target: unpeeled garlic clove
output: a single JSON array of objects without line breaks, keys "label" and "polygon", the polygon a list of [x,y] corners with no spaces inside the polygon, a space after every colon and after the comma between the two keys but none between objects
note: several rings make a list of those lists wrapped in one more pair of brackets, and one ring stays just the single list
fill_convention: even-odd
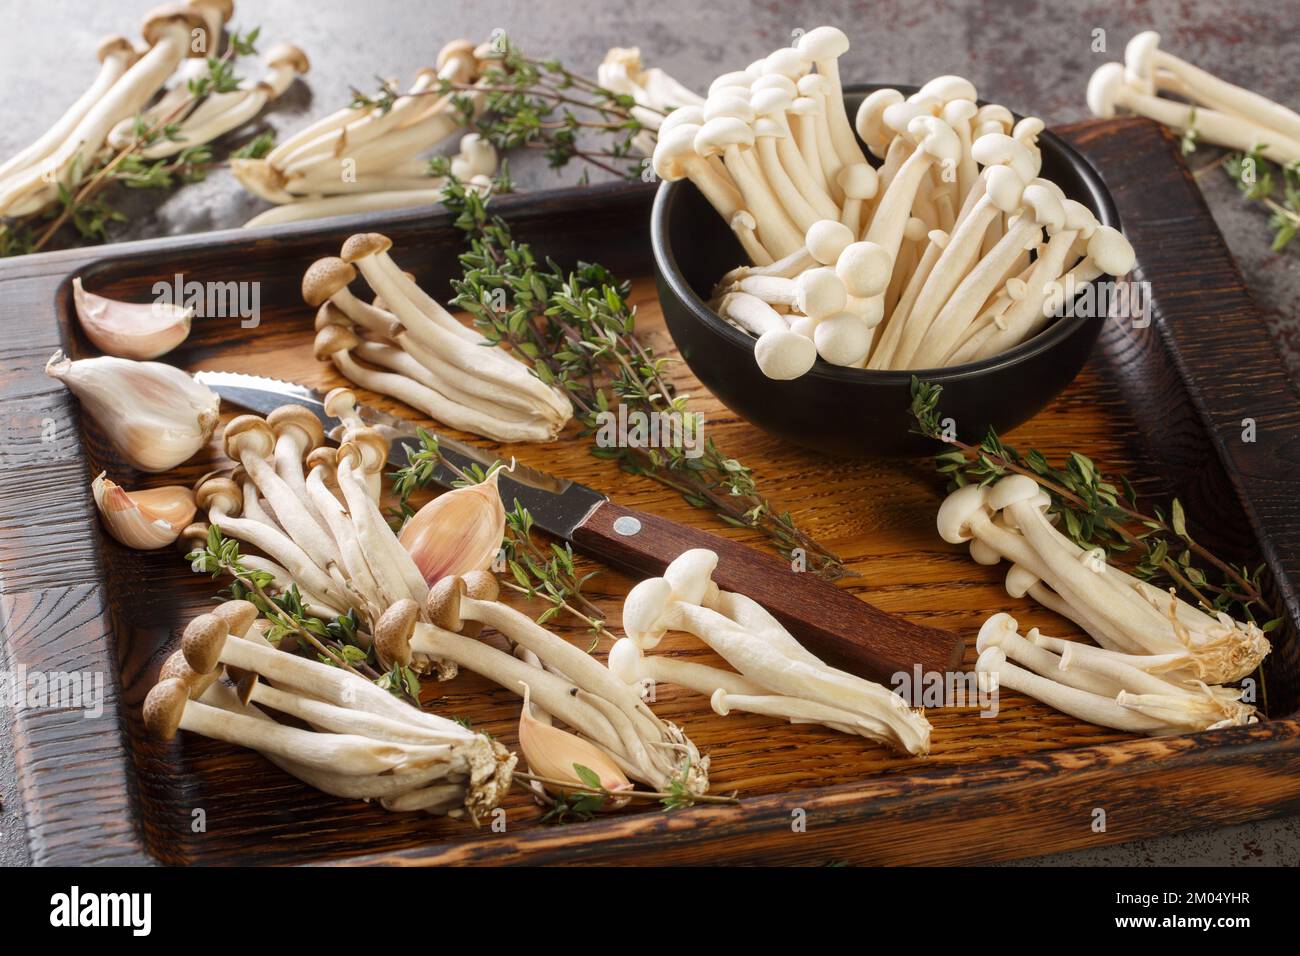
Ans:
[{"label": "unpeeled garlic clove", "polygon": [[399,534],[399,541],[414,560],[426,582],[432,585],[447,576],[489,569],[501,548],[505,527],[505,512],[498,489],[498,477],[500,469],[496,469],[482,482],[449,491],[427,503],[408,521]]},{"label": "unpeeled garlic clove", "polygon": [[[580,766],[590,770],[597,776],[603,788],[614,793],[633,789],[633,785],[612,758],[593,744],[573,734],[537,719],[531,712],[530,690],[527,684],[523,684],[524,697],[519,724],[519,748],[533,775],[572,783],[576,792],[585,792],[589,785],[582,780],[576,768]],[[626,805],[631,798],[608,799],[603,809],[613,809]],[[568,796],[569,790],[545,783],[546,790]]]},{"label": "unpeeled garlic clove", "polygon": [[110,480],[102,472],[92,481],[92,494],[106,529],[113,538],[128,547],[140,550],[154,550],[172,544],[191,521],[197,509],[194,493],[187,487],[173,486],[129,492]]},{"label": "unpeeled garlic clove", "polygon": [[208,442],[219,420],[219,397],[187,373],[171,365],[106,356],[72,361],[59,349],[46,364],[46,374],[63,382],[80,400],[85,410],[101,427],[128,463],[142,471],[163,472],[189,459]]},{"label": "unpeeled garlic clove", "polygon": [[80,276],[73,279],[74,305],[81,327],[92,343],[103,352],[112,356],[140,360],[157,358],[179,345],[189,335],[193,314],[192,309],[161,302],[146,304],[120,302],[85,291]]}]

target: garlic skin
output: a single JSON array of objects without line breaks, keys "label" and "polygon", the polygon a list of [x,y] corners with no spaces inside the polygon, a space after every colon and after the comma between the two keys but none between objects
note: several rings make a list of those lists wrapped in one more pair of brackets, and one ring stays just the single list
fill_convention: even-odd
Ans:
[{"label": "garlic skin", "polygon": [[93,344],[105,354],[128,359],[145,360],[156,358],[172,350],[188,337],[194,310],[171,304],[157,303],[142,304],[121,302],[84,291],[80,277],[75,277],[72,282],[75,309],[82,329]]},{"label": "garlic skin", "polygon": [[[587,786],[578,775],[574,765],[583,766],[596,774],[605,789],[614,792],[634,789],[632,783],[609,755],[588,741],[536,718],[532,713],[529,686],[523,683],[524,697],[518,729],[519,751],[533,774],[551,779],[572,782],[576,790],[585,790]],[[627,804],[631,798],[608,799],[603,809],[615,809]],[[567,796],[570,791],[545,783],[546,789]]]},{"label": "garlic skin", "polygon": [[173,486],[129,492],[109,480],[102,471],[92,482],[92,493],[104,525],[111,536],[121,544],[137,550],[154,550],[173,544],[194,517],[197,507],[194,493],[187,487]]},{"label": "garlic skin", "polygon": [[428,502],[403,527],[398,537],[400,543],[412,557],[427,583],[431,585],[448,576],[489,569],[500,550],[505,530],[505,512],[498,488],[499,469],[495,469],[483,482],[449,491]]},{"label": "garlic skin", "polygon": [[63,382],[77,397],[88,414],[97,422],[127,462],[141,471],[161,473],[186,461],[207,443],[219,421],[219,397],[184,371],[166,363],[144,362],[107,356],[72,361],[58,349],[46,365],[46,374]]}]

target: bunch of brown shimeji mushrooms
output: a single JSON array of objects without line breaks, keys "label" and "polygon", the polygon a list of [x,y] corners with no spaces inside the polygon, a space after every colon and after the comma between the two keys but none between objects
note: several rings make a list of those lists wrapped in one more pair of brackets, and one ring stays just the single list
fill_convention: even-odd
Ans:
[{"label": "bunch of brown shimeji mushrooms", "polygon": [[[285,771],[323,792],[350,799],[378,800],[387,809],[479,818],[497,806],[509,788],[517,758],[499,743],[456,722],[416,709],[354,673],[276,649],[255,625],[259,610],[247,601],[228,601],[188,623],[180,648],[164,662],[158,682],[146,697],[143,714],[146,727],[155,738],[171,739],[179,729],[257,750]],[[293,717],[311,729],[291,726],[274,719],[272,712]],[[223,669],[231,684],[219,681]]]},{"label": "bunch of brown shimeji mushrooms", "polygon": [[[936,77],[911,96],[887,88],[867,96],[850,126],[836,61],[850,46],[844,32],[824,25],[742,70],[717,77],[703,106],[675,109],[662,123],[654,156],[655,171],[666,180],[690,179],[730,225],[750,260],[720,280],[710,303],[726,320],[757,337],[756,361],[767,376],[784,380],[805,374],[818,358],[838,366],[884,369],[925,369],[987,359],[1041,332],[1074,288],[1103,274],[1122,275],[1134,264],[1131,247],[1118,231],[1099,224],[1091,211],[1040,175],[1041,157],[1036,141],[1045,124],[1033,116],[1016,122],[1010,111],[999,105],[977,106],[975,85],[956,75]],[[853,128],[880,165],[871,165]]]},{"label": "bunch of brown shimeji mushrooms", "polygon": [[23,217],[41,212],[59,201],[60,189],[75,194],[79,185],[97,172],[104,157],[134,148],[143,138],[148,140],[137,152],[145,160],[161,159],[209,142],[249,122],[310,68],[306,55],[290,44],[277,44],[264,57],[267,74],[257,82],[242,81],[237,89],[197,94],[190,86],[209,72],[209,58],[220,57],[220,34],[233,15],[233,0],[190,0],[186,3],[160,7],[147,14],[141,30],[146,46],[138,49],[122,36],[107,37],[99,46],[100,71],[88,89],[39,139],[0,166],[0,217]]},{"label": "bunch of brown shimeji mushrooms", "polygon": [[[459,322],[390,258],[391,240],[375,233],[353,235],[342,245],[341,256],[319,259],[305,274],[301,288],[306,303],[317,307],[315,357],[332,362],[342,375],[357,385],[395,398],[447,425],[500,441],[549,441],[556,437],[573,413],[567,396],[540,381],[527,365],[502,348],[489,346],[477,332]],[[359,270],[378,297],[373,304],[365,302],[348,289]]]},{"label": "bunch of brown shimeji mushrooms", "polygon": [[[326,396],[325,411],[342,422],[337,449],[325,445],[323,427],[314,414],[299,406],[284,406],[265,418],[244,414],[227,423],[223,436],[225,452],[237,465],[232,475],[209,474],[199,481],[195,495],[208,520],[185,529],[183,547],[202,547],[211,527],[243,544],[239,561],[244,573],[262,572],[272,581],[267,593],[283,595],[296,586],[305,612],[326,622],[352,612],[363,639],[385,667],[401,666],[448,681],[464,666],[525,699],[519,746],[530,767],[553,793],[582,783],[574,763],[598,774],[605,790],[627,790],[638,780],[656,792],[700,796],[708,790],[708,761],[677,726],[660,720],[633,690],[587,653],[498,601],[499,587],[489,568],[501,546],[506,518],[493,473],[483,482],[445,493],[420,509],[397,535],[380,512],[381,475],[389,449],[386,437],[360,420],[351,391],[337,388]],[[226,633],[204,616],[192,624],[181,649],[194,672],[208,676],[220,664],[259,675],[255,692],[236,680],[241,698],[194,678],[185,687],[210,708],[175,722],[186,694],[170,678],[179,665],[164,670],[154,722],[166,735],[177,726],[262,750],[307,782],[336,795],[381,799],[387,809],[443,811],[452,797],[480,809],[488,804],[479,784],[482,773],[471,774],[472,794],[448,792],[441,776],[460,772],[454,746],[439,766],[394,751],[386,768],[372,761],[356,764],[365,780],[338,780],[301,758],[301,749],[283,753],[255,731],[280,734],[243,719],[224,737],[229,721],[210,712],[212,707],[257,718],[255,704],[301,719],[322,731],[417,745],[446,722],[424,720],[418,711],[344,668],[303,661],[284,650],[247,649],[258,634],[230,624],[228,633],[248,640],[220,642]],[[385,736],[409,709],[425,736]],[[493,795],[511,772],[503,752],[494,750]],[[416,789],[385,778],[406,771],[424,773]],[[485,628],[509,641],[509,652],[482,639]],[[363,709],[354,721],[319,704]],[[194,642],[220,644],[215,653],[190,647]],[[317,698],[304,704],[285,693]],[[481,740],[462,731],[455,740]],[[316,740],[321,749],[339,742]]]},{"label": "bunch of brown shimeji mushrooms", "polygon": [[[711,577],[718,559],[713,551],[692,548],[671,561],[662,577],[643,580],[628,593],[623,610],[623,626],[627,636],[616,642],[609,655],[609,668],[629,685],[648,693],[659,683],[678,685],[708,697],[715,712],[724,716],[735,710],[781,718],[796,724],[820,724],[844,733],[859,735],[908,754],[923,755],[929,753],[931,726],[921,712],[910,708],[901,697],[878,684],[831,667],[803,647],[767,610],[746,595],[720,589]],[[692,634],[720,655],[735,671],[648,654],[669,630]]]},{"label": "bunch of brown shimeji mushrooms", "polygon": [[1221,611],[1212,615],[1109,564],[1101,550],[1084,550],[1056,529],[1047,513],[1050,498],[1031,477],[1012,474],[989,486],[969,484],[951,493],[937,513],[938,533],[949,543],[969,543],[971,556],[982,565],[1010,562],[1005,589],[1013,598],[1027,596],[1082,628],[1099,646],[1045,636],[1035,628],[1022,636],[1010,614],[994,614],[979,632],[977,669],[985,683],[1014,689],[1075,717],[1115,729],[1148,734],[1178,733],[1255,722],[1255,708],[1242,700],[1242,690],[1228,686],[1254,672],[1271,648],[1259,627],[1238,621]]},{"label": "bunch of brown shimeji mushrooms", "polygon": [[1259,94],[1230,83],[1161,49],[1159,33],[1147,30],[1134,36],[1126,46],[1124,63],[1105,63],[1094,72],[1087,89],[1087,104],[1096,117],[1110,118],[1120,109],[1152,119],[1196,140],[1248,153],[1257,151],[1264,157],[1285,166],[1300,163],[1300,114]]},{"label": "bunch of brown shimeji mushrooms", "polygon": [[[467,117],[458,104],[468,104],[474,111],[483,109],[484,93],[471,91],[459,97],[440,92],[444,83],[468,84],[480,82],[479,73],[491,50],[460,39],[444,46],[438,55],[436,69],[421,69],[409,89],[390,103],[349,106],[316,121],[275,147],[264,159],[234,159],[231,166],[237,179],[252,193],[277,205],[246,223],[246,227],[336,215],[426,205],[441,201],[445,179],[431,174],[428,160],[419,158],[465,128]],[[474,132],[464,136],[449,168],[467,186],[487,189],[497,168],[497,152],[490,142]]]}]

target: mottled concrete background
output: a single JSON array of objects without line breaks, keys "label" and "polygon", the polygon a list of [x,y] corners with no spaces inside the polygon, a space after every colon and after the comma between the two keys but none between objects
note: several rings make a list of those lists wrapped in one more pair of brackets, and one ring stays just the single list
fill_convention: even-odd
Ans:
[{"label": "mottled concrete background", "polygon": [[[1159,2],[975,2],[971,0],[886,0],[870,3],[793,2],[731,3],[714,0],[660,0],[649,2],[403,2],[399,0],[237,0],[236,26],[262,25],[265,44],[284,39],[301,45],[313,60],[313,72],[277,103],[267,122],[285,133],[346,103],[351,86],[372,90],[376,74],[408,81],[420,66],[432,65],[439,45],[458,36],[481,39],[500,26],[534,55],[553,55],[590,74],[610,46],[639,46],[648,64],[664,67],[686,84],[701,90],[719,72],[738,68],[788,41],[793,30],[834,23],[849,33],[855,45],[841,64],[846,82],[920,83],[939,73],[957,73],[973,79],[983,97],[1056,124],[1085,118],[1084,89],[1090,72],[1104,59],[1120,59],[1127,38],[1143,28],[1158,29],[1168,49],[1221,75],[1294,107],[1300,102],[1300,0],[1268,0],[1250,5],[1191,0]],[[10,155],[36,137],[79,95],[95,72],[94,48],[109,33],[133,34],[151,0],[4,0],[0,5],[0,156]],[[1264,215],[1241,204],[1234,185],[1217,169],[1202,178],[1203,187],[1293,373],[1300,374],[1300,241],[1289,254],[1272,255]],[[1046,862],[1077,864],[1292,864],[1300,861],[1300,822],[1288,820],[1055,856]],[[222,171],[169,197],[152,214],[143,195],[129,203],[134,219],[122,238],[184,233],[239,225],[262,207]],[[0,718],[0,862],[24,862],[26,853],[6,715]],[[575,175],[511,162],[522,189],[566,184]],[[1104,31],[1106,53],[1092,52],[1097,30]]]}]

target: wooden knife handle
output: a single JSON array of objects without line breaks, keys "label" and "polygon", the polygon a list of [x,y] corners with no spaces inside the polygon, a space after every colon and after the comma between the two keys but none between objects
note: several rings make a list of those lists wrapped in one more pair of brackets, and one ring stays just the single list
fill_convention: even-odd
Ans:
[{"label": "wooden knife handle", "polygon": [[795,572],[787,562],[718,536],[606,501],[598,505],[573,532],[572,539],[576,547],[638,578],[660,575],[671,560],[690,548],[707,548],[720,557],[713,579],[723,589],[745,594],[764,606],[811,651],[840,666],[886,684],[900,670],[911,674],[915,664],[927,672],[954,671],[961,660],[965,642],[953,633],[914,623],[880,610],[808,572]]}]

